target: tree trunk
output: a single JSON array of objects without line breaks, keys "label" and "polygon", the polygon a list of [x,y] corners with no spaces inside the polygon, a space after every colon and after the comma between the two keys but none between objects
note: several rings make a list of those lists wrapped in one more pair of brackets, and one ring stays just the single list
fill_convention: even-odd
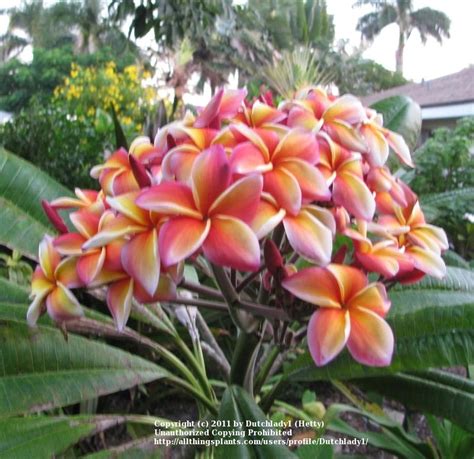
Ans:
[{"label": "tree trunk", "polygon": [[405,36],[404,32],[400,29],[399,37],[399,41],[398,48],[396,52],[396,72],[401,73],[399,74],[403,75],[403,58],[405,43]]}]

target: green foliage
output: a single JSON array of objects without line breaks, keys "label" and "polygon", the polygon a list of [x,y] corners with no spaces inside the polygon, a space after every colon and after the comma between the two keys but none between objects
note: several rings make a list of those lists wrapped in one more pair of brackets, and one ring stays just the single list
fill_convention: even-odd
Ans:
[{"label": "green foliage", "polygon": [[460,427],[446,419],[442,419],[440,420],[431,415],[426,417],[430,427],[439,453],[439,457],[446,459],[466,458],[471,457],[474,450],[474,435],[465,431]]},{"label": "green foliage", "polygon": [[22,159],[0,148],[0,200],[2,212],[0,222],[0,244],[8,247],[13,250],[17,250],[31,258],[36,258],[37,246],[44,234],[54,231],[45,215],[41,206],[40,199],[50,200],[63,195],[70,195],[69,191],[46,174]]},{"label": "green foliage", "polygon": [[116,56],[110,48],[104,48],[93,54],[75,55],[71,46],[66,46],[53,49],[33,48],[33,60],[29,63],[23,63],[15,59],[9,61],[0,66],[0,109],[6,111],[17,113],[22,109],[26,107],[34,100],[42,104],[47,104],[52,95],[55,88],[62,83],[64,79],[69,73],[73,62],[85,67],[102,65],[111,60],[115,61],[119,70],[133,63],[134,58],[131,52]]},{"label": "green foliage", "polygon": [[472,153],[474,145],[474,117],[461,119],[454,129],[441,128],[434,131],[433,136],[414,154],[414,160],[416,165],[415,174],[410,184],[414,191],[422,196],[421,200],[428,205],[436,208],[434,223],[438,222],[445,229],[457,252],[467,259],[472,259],[474,255],[474,223],[467,218],[466,214],[472,212],[472,205],[474,182],[474,157]]},{"label": "green foliage", "polygon": [[342,94],[349,93],[360,96],[363,96],[406,84],[408,81],[399,73],[390,71],[374,61],[367,59],[363,59],[357,55],[348,57],[343,63],[342,68],[338,75],[337,85]]},{"label": "green foliage", "polygon": [[76,186],[87,188],[94,186],[94,182],[89,175],[90,167],[102,161],[105,149],[113,150],[115,143],[113,122],[107,113],[101,112],[96,113],[96,123],[92,123],[89,119],[76,119],[59,106],[35,104],[28,109],[23,111],[12,120],[0,127],[0,143],[4,147],[36,165],[60,182],[70,188]]}]

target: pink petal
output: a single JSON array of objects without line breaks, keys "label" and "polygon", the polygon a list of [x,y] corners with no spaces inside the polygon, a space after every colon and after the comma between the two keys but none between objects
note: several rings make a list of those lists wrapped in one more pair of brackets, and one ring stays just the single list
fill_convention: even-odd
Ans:
[{"label": "pink petal", "polygon": [[272,231],[283,219],[286,213],[284,209],[279,209],[278,207],[266,200],[261,199],[258,205],[256,214],[250,223],[250,226],[257,236],[258,239],[261,239]]},{"label": "pink petal", "polygon": [[354,359],[363,364],[377,367],[390,365],[394,348],[394,339],[392,331],[388,324],[376,313],[368,309],[362,308],[355,308],[350,310],[350,325],[351,329],[349,338],[347,343],[348,349]]},{"label": "pink petal", "polygon": [[264,190],[272,195],[279,205],[288,212],[293,215],[297,215],[300,210],[302,201],[302,195],[300,187],[295,177],[283,168],[279,168],[264,174]]},{"label": "pink petal", "polygon": [[238,174],[246,174],[259,171],[266,171],[272,165],[265,163],[264,158],[260,150],[252,142],[242,142],[233,149],[230,160],[232,171]]},{"label": "pink petal", "polygon": [[299,128],[295,128],[288,132],[278,145],[272,156],[272,162],[276,164],[281,161],[287,159],[298,159],[303,160],[311,164],[316,164],[319,158],[319,149],[314,134],[311,133]]},{"label": "pink petal", "polygon": [[219,215],[220,216],[213,217],[209,234],[203,245],[203,250],[206,257],[212,262],[219,265],[231,267],[238,270],[247,271],[255,271],[259,269],[260,265],[260,249],[257,237],[247,225],[238,219],[231,217]]},{"label": "pink petal", "polygon": [[380,316],[385,317],[389,310],[391,305],[385,286],[382,283],[378,282],[370,284],[366,287],[358,292],[355,296],[352,297],[347,305],[347,306],[352,312],[352,308],[362,308],[371,310]]},{"label": "pink petal", "polygon": [[58,283],[56,288],[47,296],[46,303],[48,313],[53,320],[60,322],[82,317],[84,313],[79,303],[70,290],[60,283]]},{"label": "pink petal", "polygon": [[98,275],[102,269],[104,262],[106,253],[105,248],[98,250],[94,250],[93,253],[84,255],[79,258],[77,264],[77,272],[80,279],[85,285],[91,284]]},{"label": "pink petal", "polygon": [[218,196],[222,194],[229,185],[231,176],[229,161],[222,145],[214,145],[199,154],[194,163],[191,175],[193,197],[197,207],[202,215],[206,215],[209,209]]},{"label": "pink petal", "polygon": [[82,250],[82,245],[86,242],[86,238],[81,235],[77,233],[67,233],[57,237],[54,241],[53,244],[57,251],[62,255],[81,255],[83,251]]},{"label": "pink petal", "polygon": [[349,337],[351,327],[348,312],[342,309],[326,308],[320,308],[312,315],[308,325],[307,340],[310,353],[317,366],[321,366],[326,364],[335,358],[343,349]]},{"label": "pink petal", "polygon": [[132,278],[127,278],[115,282],[109,285],[107,292],[107,305],[114,319],[117,328],[120,332],[124,329],[129,317],[131,311],[133,290],[134,284]]},{"label": "pink petal", "polygon": [[199,249],[209,234],[211,223],[210,218],[205,221],[187,217],[176,217],[171,219],[162,226],[159,236],[159,245],[160,255],[163,265],[166,267],[173,265],[185,259],[190,256]]}]

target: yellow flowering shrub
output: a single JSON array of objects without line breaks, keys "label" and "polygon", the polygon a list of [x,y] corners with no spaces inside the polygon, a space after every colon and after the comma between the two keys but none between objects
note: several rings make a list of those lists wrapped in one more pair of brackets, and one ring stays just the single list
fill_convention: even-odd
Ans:
[{"label": "yellow flowering shrub", "polygon": [[98,111],[109,113],[113,106],[123,128],[130,133],[140,133],[147,113],[156,102],[156,92],[154,88],[145,86],[143,82],[151,77],[150,73],[135,65],[130,65],[119,71],[114,62],[109,62],[103,67],[82,67],[73,63],[68,77],[64,80],[63,84],[57,87],[54,92],[54,100],[80,119],[95,118],[100,122],[97,116]]}]

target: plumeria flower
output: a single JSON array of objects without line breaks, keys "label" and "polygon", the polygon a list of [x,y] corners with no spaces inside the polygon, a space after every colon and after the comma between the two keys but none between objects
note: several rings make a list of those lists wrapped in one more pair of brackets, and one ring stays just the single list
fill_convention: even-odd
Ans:
[{"label": "plumeria flower", "polygon": [[242,124],[234,125],[235,133],[244,137],[246,141],[240,143],[234,148],[230,159],[233,172],[240,175],[245,175],[258,172],[263,175],[264,183],[263,190],[273,196],[279,206],[292,215],[298,215],[303,202],[326,201],[330,200],[330,193],[326,181],[315,165],[319,158],[318,146],[313,135],[300,129],[294,129],[285,134],[282,139],[268,131],[268,135],[256,130],[252,130]]},{"label": "plumeria flower", "polygon": [[83,316],[83,311],[80,305],[70,289],[80,287],[82,283],[77,274],[76,269],[76,259],[73,257],[69,257],[62,260],[60,255],[53,245],[53,240],[50,236],[45,236],[39,246],[39,266],[35,269],[32,280],[31,293],[33,300],[29,307],[27,314],[27,320],[30,325],[35,325],[40,315],[47,311],[50,316],[56,321],[61,322],[67,320],[78,318]]},{"label": "plumeria flower", "polygon": [[369,221],[373,218],[376,206],[374,197],[364,180],[362,158],[350,152],[331,140],[329,136],[323,133],[318,136],[320,152],[320,161],[318,167],[322,173],[332,184],[332,198],[334,205],[344,207],[350,214],[359,219]]},{"label": "plumeria flower", "polygon": [[331,264],[325,268],[307,268],[282,281],[283,287],[298,298],[318,307],[308,323],[308,345],[312,358],[318,366],[325,365],[336,357],[346,345],[353,358],[362,364],[374,366],[386,366],[390,364],[394,346],[393,333],[384,319],[390,308],[390,303],[384,286],[380,283],[369,283],[365,274],[356,268],[337,264]]},{"label": "plumeria flower", "polygon": [[262,188],[262,177],[258,174],[249,175],[231,184],[231,171],[229,162],[223,147],[219,145],[215,145],[201,153],[195,161],[191,172],[192,187],[176,182],[166,182],[143,191],[136,201],[141,208],[172,216],[162,227],[159,236],[159,249],[162,262],[167,267],[185,259],[201,248],[208,259],[214,263],[246,271],[258,270],[260,263],[260,251],[257,237],[247,224],[256,213]]},{"label": "plumeria flower", "polygon": [[75,193],[76,197],[62,197],[54,199],[49,203],[51,207],[57,210],[82,209],[86,209],[91,212],[101,215],[106,208],[105,201],[105,196],[103,191],[99,191],[76,188]]}]

